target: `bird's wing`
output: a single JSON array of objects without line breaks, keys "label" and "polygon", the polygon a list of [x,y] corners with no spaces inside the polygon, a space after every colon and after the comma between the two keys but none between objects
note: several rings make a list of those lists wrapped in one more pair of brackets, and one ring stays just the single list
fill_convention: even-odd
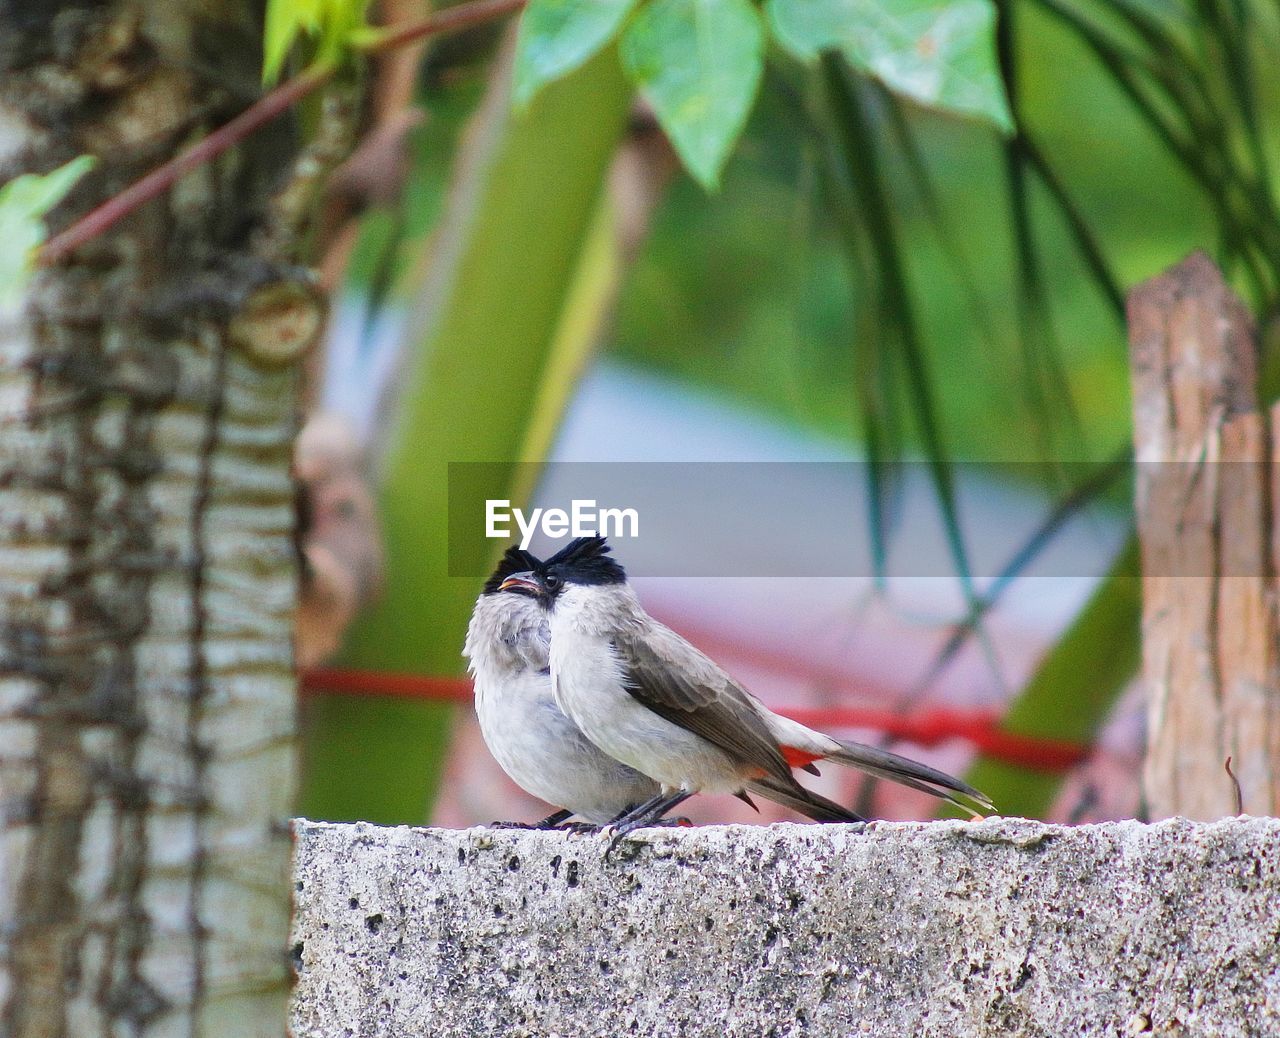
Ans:
[{"label": "bird's wing", "polygon": [[706,739],[749,769],[757,769],[760,777],[773,775],[789,788],[797,784],[772,733],[747,693],[715,663],[673,631],[651,620],[635,632],[627,631],[615,635],[613,645],[624,670],[627,690],[638,702],[665,719]]}]

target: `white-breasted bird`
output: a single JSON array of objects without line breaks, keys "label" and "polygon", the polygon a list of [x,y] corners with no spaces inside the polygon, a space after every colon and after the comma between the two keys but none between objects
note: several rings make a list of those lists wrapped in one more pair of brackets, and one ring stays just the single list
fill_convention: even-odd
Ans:
[{"label": "white-breasted bird", "polygon": [[[619,833],[647,824],[697,792],[742,794],[757,789],[773,799],[803,800],[817,796],[796,781],[792,768],[814,769],[814,762],[828,760],[926,792],[969,810],[992,808],[989,798],[957,778],[889,751],[833,738],[772,712],[690,642],[646,614],[603,538],[577,538],[545,563],[506,576],[497,587],[525,596],[547,610],[550,634],[550,673],[555,701],[566,716],[602,751],[660,784],[660,792],[619,821]],[[858,817],[840,808],[847,821]]]},{"label": "white-breasted bird", "polygon": [[[473,676],[476,710],[484,740],[504,772],[528,793],[563,809],[541,823],[549,828],[573,814],[591,824],[604,825],[663,798],[659,783],[600,750],[558,706],[553,693],[549,657],[549,615],[541,599],[512,575],[555,572],[580,547],[577,541],[543,562],[525,550],[509,548],[482,590],[471,617],[463,652]],[[747,783],[748,789],[818,821],[859,821],[859,816],[828,799],[796,785],[795,790],[767,778]],[[645,817],[658,818],[649,807]]]},{"label": "white-breasted bird", "polygon": [[501,590],[502,582],[514,572],[531,570],[543,564],[534,555],[514,547],[507,550],[494,573],[488,578],[473,610],[463,650],[473,677],[476,711],[484,741],[504,772],[522,789],[560,809],[539,824],[549,828],[575,815],[590,824],[604,825],[657,795],[658,783],[601,752],[563,713],[554,701],[549,670],[549,632],[546,611],[528,596]]}]

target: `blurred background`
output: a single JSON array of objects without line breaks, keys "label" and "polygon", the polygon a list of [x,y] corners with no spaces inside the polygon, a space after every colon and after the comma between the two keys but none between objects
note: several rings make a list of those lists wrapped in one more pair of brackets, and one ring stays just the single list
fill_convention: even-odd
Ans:
[{"label": "blurred background", "polygon": [[[732,542],[700,522],[642,548],[668,564],[637,583],[644,606],[716,658],[764,700],[818,725],[967,775],[1008,813],[1080,821],[1141,815],[1142,702],[1129,690],[1138,664],[1138,594],[1133,547],[1124,292],[1200,247],[1209,251],[1263,317],[1273,311],[1280,272],[1280,229],[1267,181],[1276,148],[1275,8],[1230,0],[1001,0],[996,55],[1015,121],[1013,133],[910,103],[832,57],[807,67],[773,52],[748,125],[713,194],[688,177],[645,104],[624,87],[611,52],[546,89],[524,113],[511,111],[511,27],[484,26],[381,61],[364,144],[337,178],[327,271],[336,291],[327,348],[318,360],[297,466],[307,490],[307,582],[298,653],[304,669],[304,814],[314,818],[467,825],[548,813],[507,781],[485,750],[469,706],[460,645],[481,579],[449,576],[448,463],[510,463],[509,497],[522,506],[559,500],[560,462],[851,462],[863,481],[853,510],[837,486],[805,485],[803,507],[832,511],[831,542],[804,545],[811,558],[851,546],[866,561],[860,575],[733,577],[735,552],[788,558],[790,533],[765,466],[750,466]],[[827,772],[816,787],[878,818],[928,817],[929,799]],[[700,798],[686,806],[695,822],[769,819],[728,798]],[[941,559],[927,574],[894,572],[925,545]],[[421,16],[419,3],[384,2],[381,21]],[[723,576],[681,578],[671,559]]]}]

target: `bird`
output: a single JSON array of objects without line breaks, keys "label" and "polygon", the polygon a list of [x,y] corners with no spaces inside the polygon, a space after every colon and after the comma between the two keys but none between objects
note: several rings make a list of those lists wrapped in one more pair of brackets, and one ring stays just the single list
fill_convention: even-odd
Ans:
[{"label": "bird", "polygon": [[543,562],[529,552],[511,546],[483,586],[470,619],[463,650],[473,680],[475,708],[484,742],[504,772],[521,788],[558,809],[534,828],[553,828],[576,816],[589,825],[604,825],[656,796],[660,789],[655,781],[601,752],[560,710],[553,696],[549,668],[549,629],[546,611],[528,597],[501,588],[510,573],[543,567]]},{"label": "bird", "polygon": [[[473,679],[475,706],[484,742],[505,773],[524,790],[560,809],[535,826],[553,829],[575,815],[586,823],[581,828],[612,824],[662,796],[658,781],[606,754],[561,710],[554,696],[550,671],[550,635],[548,610],[512,574],[554,571],[577,549],[574,542],[544,562],[526,550],[510,546],[483,586],[470,620],[463,650]],[[860,816],[811,791],[789,789],[768,778],[748,784],[750,790],[818,821],[861,821]],[[755,807],[747,791],[742,798]]]},{"label": "bird", "polygon": [[[796,779],[793,769],[815,771],[817,762],[830,761],[931,794],[970,812],[995,810],[987,796],[953,776],[889,751],[832,737],[775,713],[683,637],[647,614],[604,537],[579,537],[544,563],[508,573],[497,585],[500,591],[513,591],[542,607],[548,617],[550,676],[554,698],[561,711],[600,750],[657,783],[660,791],[612,824],[618,837],[657,819],[696,793],[726,793],[743,796],[756,789],[775,800],[801,802],[816,796]],[[845,818],[824,820],[862,820],[842,807]]]}]

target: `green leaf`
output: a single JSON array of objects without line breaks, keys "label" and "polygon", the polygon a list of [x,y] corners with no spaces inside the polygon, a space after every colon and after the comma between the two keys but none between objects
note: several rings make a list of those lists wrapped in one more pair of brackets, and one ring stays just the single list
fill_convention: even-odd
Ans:
[{"label": "green leaf", "polygon": [[317,60],[335,63],[364,27],[365,15],[369,0],[268,0],[264,32],[263,83],[270,84],[278,78],[291,48],[302,37],[315,37],[317,42]]},{"label": "green leaf", "polygon": [[954,112],[985,117],[1007,132],[1012,129],[1012,120],[997,65],[994,44],[995,9],[990,0],[767,0],[766,13],[772,32],[781,45],[802,60],[811,60],[824,50],[839,50],[854,66],[873,75],[895,91],[927,105]]},{"label": "green leaf", "polygon": [[584,64],[615,37],[637,0],[531,0],[521,19],[515,55],[513,91],[515,106],[523,110],[541,87]]},{"label": "green leaf", "polygon": [[763,69],[763,29],[758,14],[747,0],[655,0],[639,11],[622,37],[621,50],[624,67],[631,81],[641,89],[687,169],[709,191],[717,186],[722,167],[750,112]]},{"label": "green leaf", "polygon": [[947,537],[949,549],[962,590],[972,611],[978,603],[960,519],[952,462],[943,431],[934,378],[931,372],[904,259],[905,242],[899,237],[890,214],[895,210],[889,180],[880,160],[870,114],[860,83],[840,61],[830,56],[823,64],[838,146],[839,180],[851,186],[861,211],[876,275],[875,313],[879,323],[868,344],[876,351],[893,350],[888,362],[877,360],[875,365],[888,374],[888,364],[901,360],[904,387],[910,400]]},{"label": "green leaf", "polygon": [[321,23],[321,6],[324,0],[268,0],[265,18],[264,38],[263,83],[268,84],[277,80],[289,51],[298,38],[318,31]]},{"label": "green leaf", "polygon": [[17,311],[21,306],[27,283],[32,273],[36,251],[46,238],[44,218],[66,195],[74,185],[95,163],[95,157],[83,155],[44,175],[26,174],[15,178],[0,188],[0,239],[5,245],[0,251],[0,313]]}]

